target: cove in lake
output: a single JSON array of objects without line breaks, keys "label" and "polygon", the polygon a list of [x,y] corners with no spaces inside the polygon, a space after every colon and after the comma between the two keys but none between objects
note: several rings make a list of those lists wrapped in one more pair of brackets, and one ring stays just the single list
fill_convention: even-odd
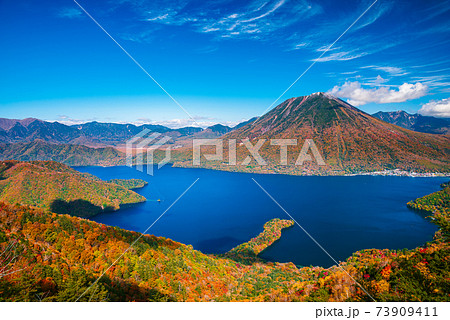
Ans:
[{"label": "cove in lake", "polygon": [[[147,233],[169,238],[187,244],[205,253],[223,253],[261,233],[264,223],[274,218],[290,219],[250,178],[257,180],[336,260],[344,260],[355,251],[368,248],[393,249],[414,248],[432,239],[437,227],[428,221],[424,215],[406,208],[407,202],[440,189],[439,185],[449,178],[422,178],[377,176],[326,177],[271,175],[226,172],[202,169],[177,168],[165,166],[150,176],[127,166],[112,167],[75,167],[77,171],[90,173],[104,180],[137,178],[145,180],[150,184],[135,191],[146,197],[149,201],[114,212],[100,214],[89,219],[105,224],[143,233],[198,177],[198,181]],[[297,225],[284,231],[280,239],[259,256],[271,261],[292,262],[298,265],[311,265],[330,266],[334,263]]]}]

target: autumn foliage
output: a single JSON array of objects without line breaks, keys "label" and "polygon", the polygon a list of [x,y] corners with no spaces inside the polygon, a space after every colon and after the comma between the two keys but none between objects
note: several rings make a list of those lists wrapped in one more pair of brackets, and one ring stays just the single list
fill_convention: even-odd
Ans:
[{"label": "autumn foliage", "polygon": [[[235,248],[227,255],[219,256],[203,254],[189,246],[161,237],[141,234],[32,206],[0,202],[0,301],[7,301],[356,301],[450,301],[450,255],[448,238],[449,206],[448,196],[450,187],[446,187],[441,191],[416,200],[409,206],[429,212],[440,228],[433,241],[413,250],[366,249],[356,252],[344,262],[330,268],[297,266],[292,263],[275,263],[265,261],[257,257],[259,253],[281,236],[281,230],[292,225],[293,221],[274,219],[265,224],[263,232],[248,242]],[[49,168],[54,175],[63,168],[54,163],[48,163],[48,167],[31,163],[47,177]],[[16,162],[8,162],[0,168],[7,180],[12,168],[21,171]]]},{"label": "autumn foliage", "polygon": [[257,257],[260,253],[270,246],[276,241],[281,238],[281,233],[282,229],[288,228],[294,225],[294,220],[283,220],[276,218],[271,220],[264,224],[264,231],[254,238],[249,241],[238,246],[232,249],[224,255],[225,257],[232,258],[239,261],[246,261],[250,259],[251,262],[255,259],[251,259]]},{"label": "autumn foliage", "polygon": [[107,183],[90,174],[79,172],[65,165],[51,161],[33,161],[29,162],[9,161],[0,161],[0,200],[15,204],[28,204],[61,213],[70,213],[81,216],[90,216],[105,211],[118,210],[121,205],[142,202],[147,200],[143,197],[121,185],[135,185],[141,181],[135,181],[128,183],[122,180],[116,183]]}]

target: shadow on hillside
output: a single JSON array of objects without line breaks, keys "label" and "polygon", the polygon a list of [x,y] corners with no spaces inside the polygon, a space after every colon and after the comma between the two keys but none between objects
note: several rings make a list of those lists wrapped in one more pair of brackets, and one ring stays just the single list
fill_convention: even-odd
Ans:
[{"label": "shadow on hillside", "polygon": [[103,207],[95,205],[88,201],[81,199],[71,201],[67,201],[60,199],[54,199],[50,205],[50,211],[60,214],[68,214],[72,216],[85,217],[89,217],[107,211],[112,211],[115,209],[110,206]]},{"label": "shadow on hillside", "polygon": [[116,278],[112,280],[108,277],[105,282],[101,281],[105,284],[109,283],[110,284],[109,288],[108,288],[111,294],[109,301],[122,302],[128,302],[132,301],[139,302],[173,302],[178,301],[173,297],[172,297],[167,294],[162,293],[156,289],[152,288],[141,287],[138,283],[128,281],[124,279]]}]

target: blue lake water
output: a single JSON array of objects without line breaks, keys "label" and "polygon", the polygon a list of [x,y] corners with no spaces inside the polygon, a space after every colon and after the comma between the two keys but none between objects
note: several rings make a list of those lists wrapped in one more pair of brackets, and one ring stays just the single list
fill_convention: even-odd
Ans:
[{"label": "blue lake water", "polygon": [[[167,166],[155,171],[153,177],[132,168],[119,166],[115,167],[76,167],[78,171],[91,173],[104,180],[116,178],[138,178],[148,181],[149,185],[135,191],[146,197],[149,201],[116,212],[97,215],[91,219],[98,222],[140,232],[145,230],[198,178],[197,183],[155,223],[148,233],[169,238],[187,244],[205,253],[224,253],[240,243],[247,241],[262,231],[264,223],[274,218],[290,219],[256,184],[252,178],[262,185],[310,235],[316,239],[336,260],[341,261],[355,251],[366,248],[388,248],[392,249],[413,248],[431,240],[437,228],[421,214],[407,208],[406,203],[411,200],[439,190],[442,182],[448,181],[448,178],[424,178],[365,176],[343,177],[308,177],[236,173],[199,169],[174,168]],[[298,265],[312,265],[331,266],[333,262],[297,225],[284,231],[280,240],[261,254],[263,258],[273,261],[286,262],[291,261]]]}]

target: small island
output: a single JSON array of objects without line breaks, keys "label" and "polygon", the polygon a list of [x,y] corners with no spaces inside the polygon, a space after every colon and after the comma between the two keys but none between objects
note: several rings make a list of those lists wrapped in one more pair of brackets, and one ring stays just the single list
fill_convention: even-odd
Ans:
[{"label": "small island", "polygon": [[281,233],[282,229],[288,228],[294,225],[294,220],[283,220],[276,218],[269,221],[264,224],[264,231],[254,238],[249,241],[242,244],[232,249],[224,255],[227,257],[242,260],[246,260],[249,258],[253,258],[257,257],[260,253],[270,246],[276,241],[281,238]]},{"label": "small island", "polygon": [[107,181],[108,183],[112,183],[123,187],[129,190],[137,189],[142,188],[148,184],[149,183],[141,179],[112,179]]}]

